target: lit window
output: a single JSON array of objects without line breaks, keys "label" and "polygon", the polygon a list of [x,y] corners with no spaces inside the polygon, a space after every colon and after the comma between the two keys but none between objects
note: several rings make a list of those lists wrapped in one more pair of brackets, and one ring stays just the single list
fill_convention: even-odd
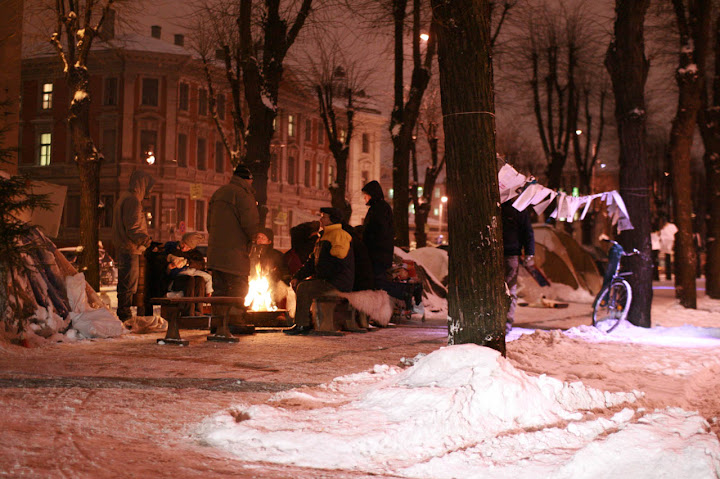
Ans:
[{"label": "lit window", "polygon": [[394,189],[392,188],[391,187],[388,191],[388,195],[390,199],[393,199],[394,195]]},{"label": "lit window", "polygon": [[329,185],[333,184],[335,180],[335,176],[334,165],[328,165],[328,185]]},{"label": "lit window", "polygon": [[417,191],[418,197],[422,197],[424,193],[424,188],[420,186],[420,187],[417,188]]},{"label": "lit window", "polygon": [[42,89],[42,110],[48,110],[52,108],[53,94],[53,83],[44,83]]},{"label": "lit window", "polygon": [[293,115],[288,115],[288,137],[295,137],[295,116]]},{"label": "lit window", "polygon": [[51,153],[52,133],[44,133],[40,135],[39,156],[39,166],[49,166],[51,159]]},{"label": "lit window", "polygon": [[319,190],[324,188],[323,181],[323,165],[321,162],[317,162],[316,165],[316,186]]}]

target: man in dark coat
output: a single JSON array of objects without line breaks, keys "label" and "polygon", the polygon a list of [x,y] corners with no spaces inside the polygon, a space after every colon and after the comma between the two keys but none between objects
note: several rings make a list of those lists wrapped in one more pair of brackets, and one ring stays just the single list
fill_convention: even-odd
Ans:
[{"label": "man in dark coat", "polygon": [[387,281],[385,272],[393,265],[394,237],[393,213],[389,204],[385,201],[382,187],[375,179],[366,184],[362,189],[365,201],[369,208],[363,223],[364,229],[363,240],[369,254],[375,278],[376,286],[382,288]]},{"label": "man in dark coat", "polygon": [[[274,285],[277,281],[281,281],[288,275],[288,271],[284,261],[283,253],[274,248],[274,232],[269,228],[261,228],[256,236],[256,240],[251,253],[251,268],[255,268],[259,263],[261,274],[269,278],[271,285]],[[251,271],[252,275],[255,272]]]},{"label": "man in dark coat", "polygon": [[328,292],[336,290],[344,292],[349,292],[353,290],[355,267],[351,235],[343,229],[341,212],[335,208],[321,208],[321,215],[320,223],[323,229],[322,234],[315,246],[314,252],[303,266],[295,275],[291,283],[292,287],[297,287],[297,298],[295,320],[295,326],[284,331],[288,335],[308,334],[312,329],[310,311],[313,299]]},{"label": "man in dark coat", "polygon": [[319,236],[320,223],[315,221],[298,224],[290,229],[291,245],[291,249],[284,254],[284,261],[290,277],[286,281],[289,282],[292,276],[299,271],[314,249],[315,244]]},{"label": "man in dark coat", "polygon": [[134,295],[137,291],[140,267],[140,256],[151,243],[145,215],[142,208],[143,198],[148,195],[154,183],[153,178],[146,172],[135,170],[130,177],[128,191],[121,193],[113,212],[112,239],[116,251],[118,270],[118,281],[117,288],[118,304],[117,315],[120,320],[125,321],[131,318],[131,307]]},{"label": "man in dark coat", "polygon": [[507,315],[507,331],[511,331],[514,321],[515,311],[517,304],[517,280],[521,257],[524,253],[524,263],[529,266],[534,265],[534,251],[535,247],[534,236],[529,210],[519,211],[512,206],[514,199],[504,202],[501,206],[501,211],[503,227],[503,236],[505,271],[505,279],[510,295],[510,303]]},{"label": "man in dark coat", "polygon": [[212,195],[209,205],[207,228],[209,236],[208,253],[208,268],[212,270],[213,286],[213,296],[229,296],[245,298],[249,288],[248,278],[250,266],[249,254],[251,246],[259,227],[259,217],[253,189],[251,185],[252,174],[246,166],[239,164],[229,183],[221,187]]}]

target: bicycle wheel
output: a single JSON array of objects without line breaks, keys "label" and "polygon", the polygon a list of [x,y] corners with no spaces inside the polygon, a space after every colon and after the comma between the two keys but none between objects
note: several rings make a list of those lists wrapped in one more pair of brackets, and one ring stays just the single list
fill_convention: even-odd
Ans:
[{"label": "bicycle wheel", "polygon": [[593,312],[593,325],[604,332],[608,333],[615,329],[619,323],[627,317],[632,297],[632,291],[630,285],[624,280],[619,280],[611,283],[609,287],[602,291],[594,305]]}]

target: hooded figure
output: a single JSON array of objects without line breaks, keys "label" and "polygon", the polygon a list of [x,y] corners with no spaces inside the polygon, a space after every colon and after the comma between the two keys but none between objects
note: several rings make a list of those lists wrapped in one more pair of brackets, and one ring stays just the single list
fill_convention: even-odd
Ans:
[{"label": "hooded figure", "polygon": [[376,280],[383,280],[386,270],[392,266],[394,246],[394,237],[393,214],[391,207],[385,200],[381,185],[374,180],[365,185],[361,190],[365,195],[365,200],[369,208],[363,223],[364,227],[363,241],[367,248],[372,265]]},{"label": "hooded figure", "polygon": [[133,296],[137,291],[139,272],[139,256],[151,243],[145,215],[142,210],[142,199],[148,195],[154,183],[153,179],[148,173],[138,170],[131,174],[128,191],[122,193],[113,211],[112,239],[116,250],[118,270],[118,283],[117,287],[118,305],[117,315],[123,321],[131,318],[130,307],[132,303]]}]

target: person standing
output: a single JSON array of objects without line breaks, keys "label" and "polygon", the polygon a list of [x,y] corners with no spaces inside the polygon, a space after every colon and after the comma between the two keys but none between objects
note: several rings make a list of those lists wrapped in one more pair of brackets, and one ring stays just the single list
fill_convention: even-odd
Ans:
[{"label": "person standing", "polygon": [[523,255],[525,264],[529,266],[534,265],[534,251],[535,247],[534,236],[529,210],[519,211],[512,206],[514,199],[504,202],[501,206],[501,210],[503,229],[503,237],[505,272],[505,279],[510,295],[510,304],[508,309],[506,329],[508,333],[513,327],[517,302],[517,281],[520,264],[520,260]]},{"label": "person standing", "polygon": [[252,175],[247,167],[241,164],[236,167],[229,183],[221,187],[212,195],[209,205],[207,228],[209,236],[207,256],[208,269],[212,270],[213,296],[228,296],[245,298],[249,288],[248,278],[250,266],[249,255],[253,240],[259,230],[259,216],[253,189],[251,185]]},{"label": "person standing", "polygon": [[375,286],[385,290],[388,282],[386,272],[393,264],[394,236],[393,213],[389,204],[385,201],[382,186],[374,180],[366,184],[362,189],[365,202],[369,207],[363,223],[364,228],[363,241],[368,251],[375,279]]},{"label": "person standing", "polygon": [[148,195],[154,184],[154,180],[148,173],[137,170],[132,173],[130,177],[128,190],[121,194],[115,207],[113,213],[112,240],[117,254],[118,276],[117,292],[118,302],[117,316],[123,322],[131,318],[131,307],[133,300],[133,295],[137,293],[140,264],[140,256],[151,243],[151,238],[148,233],[146,218],[143,212],[142,203],[143,198]]},{"label": "person standing", "polygon": [[672,280],[673,258],[675,239],[675,235],[678,231],[677,226],[670,222],[668,222],[666,218],[661,218],[661,227],[659,232],[660,238],[660,253],[664,255],[665,263],[665,275],[667,280]]}]

